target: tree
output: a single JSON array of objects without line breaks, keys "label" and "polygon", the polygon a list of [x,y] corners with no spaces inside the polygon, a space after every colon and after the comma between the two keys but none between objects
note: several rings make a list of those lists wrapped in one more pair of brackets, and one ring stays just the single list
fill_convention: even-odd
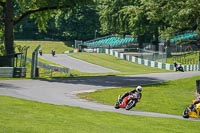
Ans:
[{"label": "tree", "polygon": [[99,17],[97,13],[97,11],[94,6],[80,6],[82,7],[77,7],[75,11],[74,11],[69,14],[65,14],[62,12],[59,13],[61,14],[57,14],[56,19],[56,28],[59,32],[58,31],[59,36],[68,37],[66,38],[71,38],[71,40],[77,39],[80,40],[85,40],[94,39],[94,36],[95,30],[99,30]]},{"label": "tree", "polygon": [[102,32],[107,33],[118,33],[123,35],[127,34],[131,34],[138,40],[139,48],[143,48],[143,43],[146,39],[146,41],[150,41],[152,37],[150,35],[149,37],[152,28],[152,24],[147,18],[146,10],[141,1],[142,0],[102,0],[102,5],[100,5],[100,19]]},{"label": "tree", "polygon": [[191,30],[195,31],[199,33],[200,31],[200,16],[199,18],[200,11],[199,0],[101,0],[101,5],[99,5],[100,9],[100,15],[101,29],[103,33],[110,33],[108,34],[115,33],[124,34],[131,33],[135,37],[137,37],[139,46],[141,49],[143,46],[142,44],[145,40],[151,42],[156,46],[156,50],[158,50],[158,46],[159,38],[161,38],[169,42],[169,39],[173,36],[178,32],[186,31],[187,30]]},{"label": "tree", "polygon": [[11,54],[15,53],[14,48],[14,39],[13,32],[14,26],[26,17],[36,18],[35,19],[35,20],[40,30],[45,30],[48,21],[52,16],[53,11],[58,10],[64,10],[67,12],[73,9],[78,5],[92,4],[94,0],[0,0],[0,12],[1,10],[0,16],[1,14],[0,20],[2,20],[0,24],[0,29],[1,27],[0,33],[2,29],[3,30],[4,36],[5,54]]},{"label": "tree", "polygon": [[200,19],[199,15],[200,11],[199,1],[197,0],[157,0],[159,1],[151,0],[142,0],[144,4],[148,7],[148,19],[152,20],[155,22],[159,22],[161,36],[164,38],[168,39],[175,34],[175,33],[184,31],[191,30],[199,32],[200,27],[199,22],[200,24]]},{"label": "tree", "polygon": [[[56,14],[52,14],[53,17],[49,20],[47,25],[46,32],[42,31],[43,32],[39,32],[35,23],[34,19],[26,18],[20,22],[20,23],[15,26],[15,31],[14,33],[15,39],[27,39],[32,40],[32,39],[36,40],[39,39],[56,40],[60,40],[64,41],[65,40],[69,41],[80,40],[84,40],[94,39],[95,30],[99,31],[99,16],[97,12],[96,7],[95,5],[90,6],[86,5],[82,6],[77,6],[75,10],[68,12],[66,15],[65,11],[56,11]],[[99,38],[99,33],[97,33]]]},{"label": "tree", "polygon": [[167,3],[167,0],[156,0],[158,1],[152,0],[141,0],[142,5],[143,9],[145,9],[146,18],[149,22],[149,29],[148,31],[152,36],[151,42],[155,47],[158,52],[159,46],[159,41],[161,37],[161,32],[164,28],[162,27],[167,27],[168,25],[168,21],[166,21],[166,11],[168,11],[163,8]]}]

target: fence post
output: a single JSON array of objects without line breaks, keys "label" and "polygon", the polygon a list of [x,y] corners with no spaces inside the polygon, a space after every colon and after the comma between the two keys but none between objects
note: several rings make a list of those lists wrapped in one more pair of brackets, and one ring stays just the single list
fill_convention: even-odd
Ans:
[{"label": "fence post", "polygon": [[33,53],[32,54],[32,60],[31,73],[31,78],[36,78],[34,77],[39,76],[39,75],[35,73],[39,71],[35,70],[37,69],[38,63],[38,51],[40,47],[40,45],[38,45],[35,49]]},{"label": "fence post", "polygon": [[196,87],[197,93],[199,93],[200,95],[200,80],[196,80]]},{"label": "fence post", "polygon": [[200,71],[200,52],[197,54],[199,54],[198,63],[198,71]]}]

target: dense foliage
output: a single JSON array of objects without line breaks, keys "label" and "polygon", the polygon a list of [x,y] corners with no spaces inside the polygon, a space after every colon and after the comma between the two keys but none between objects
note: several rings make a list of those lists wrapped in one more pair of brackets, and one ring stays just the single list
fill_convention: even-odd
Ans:
[{"label": "dense foliage", "polygon": [[[199,33],[200,29],[199,23],[200,21],[199,13],[200,15],[199,4],[200,0],[95,0],[93,5],[88,6],[93,0],[60,0],[56,1],[52,0],[46,0],[42,1],[36,0],[31,0],[31,2],[27,0],[17,0],[12,3],[14,8],[13,18],[13,23],[16,29],[16,37],[22,39],[22,35],[30,35],[27,39],[47,39],[70,40],[78,39],[83,40],[93,39],[98,33],[98,36],[110,34],[117,34],[123,36],[129,34],[138,39],[139,47],[143,47],[143,42],[150,42],[156,46],[156,50],[158,48],[159,37],[165,40],[168,40],[177,33],[190,30]],[[0,33],[5,33],[5,42],[6,46],[12,42],[7,43],[8,39],[6,29],[4,30],[6,19],[2,18],[6,15],[5,4],[13,0],[0,0],[0,19],[5,21],[0,21]],[[13,17],[11,13],[9,17]],[[8,38],[12,40],[12,36]],[[28,18],[25,16],[31,16]]]},{"label": "dense foliage", "polygon": [[91,0],[56,0],[58,1],[52,0],[4,0],[0,0],[0,19],[2,20],[0,24],[0,32],[4,33],[5,54],[13,54],[14,52],[14,42],[13,44],[14,37],[13,30],[14,32],[14,27],[24,19],[27,17],[34,19],[35,23],[40,31],[46,31],[46,27],[48,23],[49,20],[57,14],[57,11],[61,11],[62,10],[66,12],[70,12],[78,6],[79,6],[87,4],[91,4],[94,2]]},{"label": "dense foliage", "polygon": [[99,19],[97,12],[95,8],[88,6],[78,6],[73,12],[69,12],[67,13],[64,11],[57,11],[56,14],[52,14],[53,18],[49,20],[46,28],[45,31],[39,32],[34,22],[34,19],[25,19],[20,23],[16,26],[16,30],[15,35],[17,39],[38,40],[66,40],[76,40],[74,39],[80,40],[84,40],[93,39],[94,37],[94,31],[99,29],[99,24],[98,17]]},{"label": "dense foliage", "polygon": [[[127,34],[132,34],[133,36],[138,38],[138,42],[140,47],[142,47],[142,45],[145,41],[150,42],[158,46],[158,42],[161,36],[164,40],[169,40],[171,36],[172,36],[179,32],[190,30],[199,32],[199,13],[197,4],[198,0],[169,0],[111,0],[101,0],[100,11],[100,19],[102,32],[116,33]],[[158,51],[158,47],[156,48]],[[193,4],[196,3],[196,5]]]}]

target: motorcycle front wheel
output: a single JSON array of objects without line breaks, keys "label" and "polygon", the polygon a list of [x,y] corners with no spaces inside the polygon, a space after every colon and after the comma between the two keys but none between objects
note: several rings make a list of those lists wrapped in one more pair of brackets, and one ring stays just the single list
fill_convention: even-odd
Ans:
[{"label": "motorcycle front wheel", "polygon": [[183,118],[189,118],[189,113],[188,115],[189,111],[187,107],[183,112]]},{"label": "motorcycle front wheel", "polygon": [[136,103],[135,100],[132,99],[128,101],[125,109],[128,110],[129,110],[134,107]]},{"label": "motorcycle front wheel", "polygon": [[116,104],[114,106],[115,109],[119,109],[120,107],[119,106],[119,102],[116,102]]}]

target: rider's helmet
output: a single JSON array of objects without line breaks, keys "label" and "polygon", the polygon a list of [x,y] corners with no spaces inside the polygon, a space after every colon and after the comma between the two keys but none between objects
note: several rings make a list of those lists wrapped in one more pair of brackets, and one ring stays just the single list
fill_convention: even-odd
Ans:
[{"label": "rider's helmet", "polygon": [[136,89],[136,91],[140,93],[142,91],[142,87],[141,86],[137,86]]},{"label": "rider's helmet", "polygon": [[196,99],[200,101],[200,94],[198,94],[197,96],[196,94]]}]

